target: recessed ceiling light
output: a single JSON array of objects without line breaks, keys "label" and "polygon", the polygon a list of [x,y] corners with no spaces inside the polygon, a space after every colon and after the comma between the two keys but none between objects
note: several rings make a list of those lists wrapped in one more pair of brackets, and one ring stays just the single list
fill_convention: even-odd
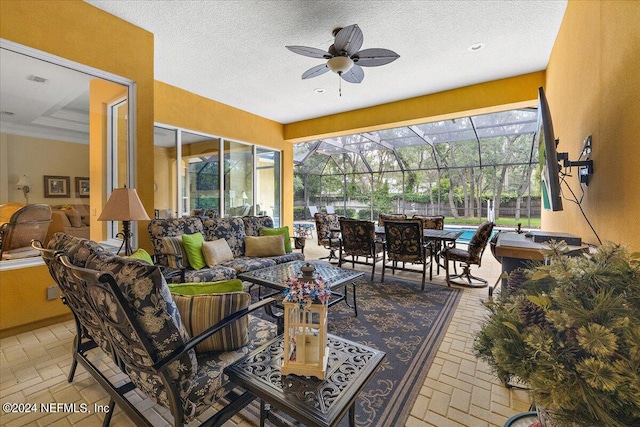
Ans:
[{"label": "recessed ceiling light", "polygon": [[40,76],[34,75],[30,75],[26,78],[29,80],[38,83],[45,83],[48,79],[45,78]]},{"label": "recessed ceiling light", "polygon": [[325,89],[323,88],[317,88],[313,90],[317,93],[324,93],[325,91]]},{"label": "recessed ceiling light", "polygon": [[485,45],[484,43],[478,42],[479,43],[475,43],[470,46],[469,45],[468,51],[474,52],[475,51],[481,50]]}]

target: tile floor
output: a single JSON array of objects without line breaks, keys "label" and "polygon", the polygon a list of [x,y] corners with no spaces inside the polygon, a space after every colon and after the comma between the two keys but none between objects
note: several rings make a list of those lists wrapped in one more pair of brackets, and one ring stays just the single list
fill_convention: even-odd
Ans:
[{"label": "tile floor", "polygon": [[[80,365],[72,384],[66,381],[71,359],[71,350],[75,329],[72,320],[0,340],[0,403],[22,403],[37,404],[38,412],[9,415],[0,409],[0,426],[99,426],[104,418],[100,405],[108,405],[107,394]],[[472,350],[474,335],[486,313],[479,300],[487,298],[487,288],[481,289],[465,289],[450,325],[406,424],[407,427],[451,427],[460,426],[475,427],[502,426],[509,416],[529,409],[529,399],[526,391],[505,389],[494,377],[486,364],[476,359]],[[157,426],[169,425],[168,411],[141,395],[135,395],[136,405]],[[495,282],[500,273],[500,265],[487,249],[479,275],[488,279],[490,283]],[[107,358],[102,359],[97,351],[96,359],[116,381],[124,376]],[[306,255],[309,260],[326,255],[326,250],[318,247],[313,240],[307,240]],[[230,427],[247,427],[256,425],[256,419],[245,418],[242,413],[224,425]],[[111,426],[134,426],[121,410],[116,409]],[[46,413],[40,403],[77,404],[64,407],[51,405]],[[444,271],[441,275],[434,278],[433,283],[444,284]]]}]

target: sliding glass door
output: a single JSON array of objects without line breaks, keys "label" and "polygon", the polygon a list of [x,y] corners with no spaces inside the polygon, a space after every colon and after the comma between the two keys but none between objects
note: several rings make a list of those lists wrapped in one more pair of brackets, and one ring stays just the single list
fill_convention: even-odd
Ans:
[{"label": "sliding glass door", "polygon": [[162,125],[157,125],[155,131],[154,151],[155,173],[155,216],[162,218],[192,215],[208,215],[211,210],[222,216],[271,215],[278,226],[280,221],[281,186],[280,151],[274,150]]}]

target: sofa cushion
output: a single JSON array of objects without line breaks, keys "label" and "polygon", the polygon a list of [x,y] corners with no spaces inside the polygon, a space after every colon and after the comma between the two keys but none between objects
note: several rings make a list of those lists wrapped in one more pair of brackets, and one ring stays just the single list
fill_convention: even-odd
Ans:
[{"label": "sofa cushion", "polygon": [[283,255],[285,254],[284,239],[284,234],[275,234],[277,235],[257,236],[247,236],[245,239],[245,255],[248,257],[263,257]]},{"label": "sofa cushion", "polygon": [[[228,293],[187,295],[173,294],[173,296],[186,328],[191,336],[196,336],[230,315],[249,306],[251,298],[250,294],[243,292],[232,292]],[[200,353],[211,351],[225,351],[234,350],[248,344],[248,316],[244,316],[205,340],[196,347],[196,351]]]},{"label": "sofa cushion", "polygon": [[206,263],[208,267],[213,267],[217,265],[222,264],[233,259],[233,254],[228,244],[225,239],[218,239],[213,241],[204,242],[202,246],[202,252]]},{"label": "sofa cushion", "polygon": [[106,253],[105,249],[96,242],[62,233],[56,233],[53,238],[48,244],[48,248],[58,251],[64,251],[68,256],[73,264],[80,267],[84,267],[88,258],[95,253]]},{"label": "sofa cushion", "polygon": [[264,227],[260,229],[260,236],[267,236],[276,235],[280,234],[284,236],[284,245],[286,253],[291,253],[292,249],[291,240],[288,226],[277,228],[270,228]]},{"label": "sofa cushion", "polygon": [[244,216],[242,219],[244,223],[245,227],[245,232],[247,236],[256,236],[260,235],[260,228],[273,228],[274,224],[273,219],[269,216]]},{"label": "sofa cushion", "polygon": [[207,266],[205,259],[202,252],[202,247],[204,240],[202,233],[196,233],[192,234],[182,234],[182,241],[187,257],[192,268],[199,270]]},{"label": "sofa cushion", "polygon": [[212,219],[204,219],[204,234],[206,242],[222,238],[226,240],[230,247],[234,257],[240,257],[245,255],[245,245],[244,240],[246,236],[245,227],[242,218],[232,217],[224,217],[226,218]]},{"label": "sofa cushion", "polygon": [[210,282],[233,279],[236,277],[236,270],[228,266],[220,265],[199,270],[187,269],[185,271],[185,282],[194,282],[199,283],[206,282]]},{"label": "sofa cushion", "polygon": [[272,258],[246,257],[235,257],[234,259],[223,264],[224,267],[232,268],[235,273],[238,274],[263,268],[270,267],[276,265],[276,261]]},{"label": "sofa cushion", "polygon": [[188,295],[192,295],[216,293],[239,292],[243,290],[242,281],[238,279],[234,279],[230,280],[213,282],[191,283],[181,283],[167,284],[172,294]]},{"label": "sofa cushion", "polygon": [[[135,354],[136,350],[131,348],[132,357],[141,359],[138,363],[147,364],[152,364],[165,357],[188,341],[189,337],[181,319],[180,314],[163,276],[158,267],[116,255],[110,256],[100,254],[88,258],[86,268],[110,273],[124,296],[132,307],[150,343],[154,348],[157,354],[157,360],[144,360],[144,356]],[[175,379],[186,379],[197,366],[195,354],[189,353],[172,364],[169,370],[171,376]],[[103,301],[106,305],[109,301]]]},{"label": "sofa cushion", "polygon": [[293,252],[282,255],[272,257],[268,257],[269,260],[273,260],[276,264],[280,264],[293,261],[301,260],[305,260],[305,255],[301,252]]},{"label": "sofa cushion", "polygon": [[164,248],[162,252],[167,253],[176,254],[181,256],[181,260],[179,260],[174,256],[166,256],[167,261],[167,265],[172,268],[176,268],[179,269],[183,267],[188,268],[190,267],[188,256],[182,241],[182,236],[170,236],[162,238],[162,243]]}]

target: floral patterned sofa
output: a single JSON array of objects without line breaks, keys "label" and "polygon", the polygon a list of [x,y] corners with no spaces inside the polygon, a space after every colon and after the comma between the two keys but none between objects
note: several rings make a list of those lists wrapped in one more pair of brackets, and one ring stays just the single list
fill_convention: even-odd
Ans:
[{"label": "floral patterned sofa", "polygon": [[[202,218],[198,216],[190,216],[181,218],[163,219],[155,219],[150,221],[148,228],[156,262],[162,266],[184,269],[184,282],[205,282],[232,279],[238,274],[295,260],[304,260],[304,254],[296,252],[286,253],[282,255],[259,257],[246,256],[245,247],[245,240],[247,236],[251,237],[260,236],[261,229],[266,228],[273,229],[273,219],[268,216],[255,216],[212,218]],[[201,233],[206,241],[213,241],[219,239],[225,239],[233,255],[233,259],[211,267],[195,269],[181,260],[185,257],[180,254],[167,252],[164,238],[170,237],[178,237],[184,234],[193,234]]]},{"label": "floral patterned sofa", "polygon": [[[34,247],[40,251],[52,277],[60,287],[64,303],[71,309],[76,322],[77,336],[73,350],[73,361],[67,381],[72,382],[78,362],[112,395],[104,425],[108,425],[116,404],[122,408],[136,425],[151,425],[125,395],[135,387],[171,412],[177,426],[192,421],[222,397],[230,398],[229,403],[207,420],[219,426],[256,397],[247,393],[230,397],[228,393],[233,387],[223,373],[223,369],[275,335],[275,324],[247,314],[263,306],[263,302],[250,304],[250,295],[244,292],[219,292],[189,296],[172,294],[159,268],[140,260],[113,255],[92,241],[57,232],[46,250],[34,242]],[[107,353],[128,378],[124,381],[120,376],[116,385],[100,373],[107,365],[94,363],[95,358],[91,354],[97,347]],[[192,319],[196,314],[216,324],[208,324],[204,332],[190,331]],[[217,335],[219,340],[218,348],[200,349],[204,339],[212,339]],[[193,298],[192,302],[178,304],[178,298]]]}]

